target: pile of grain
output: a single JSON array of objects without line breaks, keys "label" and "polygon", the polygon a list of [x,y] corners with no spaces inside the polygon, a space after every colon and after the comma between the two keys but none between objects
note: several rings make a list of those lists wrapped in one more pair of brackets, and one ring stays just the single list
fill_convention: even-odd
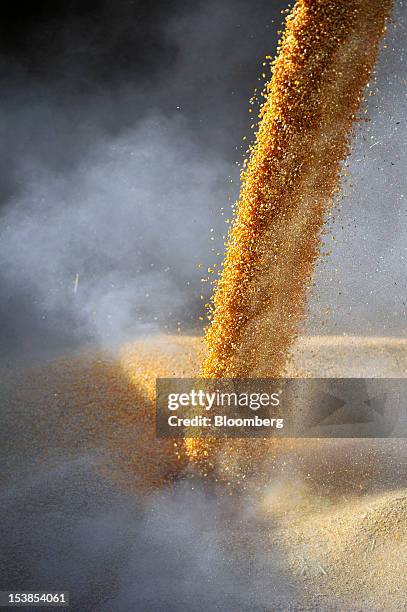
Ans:
[{"label": "pile of grain", "polygon": [[[236,532],[227,523],[222,533],[230,548],[243,559],[255,553],[260,540],[264,545],[264,564],[281,559],[282,588],[296,585],[301,596],[305,591],[307,605],[291,609],[328,610],[402,610],[405,602],[404,574],[406,561],[407,517],[406,485],[407,471],[407,445],[405,440],[323,440],[316,446],[306,440],[285,444],[269,466],[264,459],[257,471],[262,487],[248,485],[248,497],[242,496],[243,505],[249,501],[251,530],[245,527]],[[156,376],[193,376],[199,369],[202,338],[161,336],[127,344],[116,360],[97,353],[62,360],[28,371],[2,372],[2,477],[5,490],[51,468],[72,457],[96,462],[101,473],[118,486],[140,490],[153,489],[188,470],[184,453],[170,441],[156,439],[154,429],[154,381]],[[372,360],[391,376],[407,376],[407,339],[353,338],[349,340],[323,337],[299,339],[294,352],[293,367],[298,371],[300,360],[312,374],[346,376],[349,356],[354,375],[358,375]],[[272,582],[260,581],[261,595],[267,600],[273,588]],[[274,444],[269,440],[269,453],[274,452]],[[233,506],[238,506],[240,497],[235,495]],[[253,590],[257,583],[251,579],[249,585]]]},{"label": "pile of grain", "polygon": [[[299,581],[313,609],[374,610],[404,610],[406,601],[405,570],[407,559],[407,493],[406,488],[330,502],[325,499],[304,496],[299,506],[292,503],[295,496],[291,490],[291,504],[286,505],[283,513],[281,506],[276,512],[271,502],[268,514],[274,518],[275,526],[270,538],[285,551],[285,570]],[[337,606],[331,607],[333,601]]]},{"label": "pile of grain", "polygon": [[[181,441],[175,445],[173,440],[157,439],[155,433],[155,376],[195,376],[199,370],[202,345],[202,337],[159,336],[131,343],[122,348],[117,359],[95,353],[58,360],[53,363],[26,371],[2,372],[1,400],[3,407],[3,426],[1,434],[1,446],[5,453],[9,448],[12,459],[9,468],[12,475],[17,463],[34,468],[44,462],[57,461],[60,455],[96,455],[100,470],[114,481],[138,490],[149,490],[184,474],[188,468],[185,450]],[[279,446],[272,438],[265,440],[225,440],[216,457],[214,477],[236,485],[241,477],[254,473],[267,480],[277,473],[285,475],[294,471],[307,475],[307,484],[314,484],[326,491],[368,491],[368,484],[379,477],[388,480],[407,470],[407,465],[396,458],[401,454],[396,450],[395,459],[391,460],[393,440],[385,441],[381,446],[374,440],[359,440],[339,441],[281,440]],[[324,337],[298,338],[294,352],[292,368],[300,375],[303,367],[312,375],[345,376],[350,366],[354,375],[360,375],[372,362],[391,376],[407,376],[407,340],[381,338],[337,339]],[[250,454],[233,452],[229,442],[250,442]],[[256,448],[259,444],[262,455],[259,464]],[[3,477],[8,469],[3,463]]]}]

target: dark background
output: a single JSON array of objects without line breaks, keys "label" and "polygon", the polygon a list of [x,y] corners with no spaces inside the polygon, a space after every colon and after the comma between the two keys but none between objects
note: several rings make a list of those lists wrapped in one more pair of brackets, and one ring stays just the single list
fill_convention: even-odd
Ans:
[{"label": "dark background", "polygon": [[[237,178],[243,136],[249,134],[248,101],[256,86],[262,86],[263,57],[274,52],[284,1],[195,1],[143,2],[122,0],[85,2],[2,3],[0,19],[1,129],[0,203],[4,211],[2,218],[0,344],[8,359],[49,354],[88,342],[112,346],[144,330],[202,327],[200,293],[209,294],[209,287],[199,281],[212,257],[210,227],[217,229],[214,252],[221,250],[225,228],[219,209],[237,194],[230,177]],[[99,186],[105,201],[97,202],[98,177],[92,185],[83,184],[94,169],[110,184]],[[122,199],[128,185],[139,190],[133,198]],[[136,156],[133,165],[122,157],[123,147]],[[73,296],[75,274],[80,273],[78,293]],[[204,262],[203,271],[197,271],[197,263]],[[152,308],[145,295],[151,295]]]}]

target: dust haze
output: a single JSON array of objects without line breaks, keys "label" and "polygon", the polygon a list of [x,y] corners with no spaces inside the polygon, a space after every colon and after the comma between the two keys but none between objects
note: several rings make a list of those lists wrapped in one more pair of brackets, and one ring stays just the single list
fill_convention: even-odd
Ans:
[{"label": "dust haze", "polygon": [[[162,49],[151,53],[141,71],[140,51],[134,53],[135,75],[119,66],[116,73],[108,41],[104,53],[102,40],[85,40],[82,21],[70,23],[73,50],[65,47],[56,58],[46,58],[43,74],[32,74],[15,61],[3,61],[5,92],[2,102],[2,144],[3,148],[0,277],[3,298],[1,310],[3,360],[38,358],[90,344],[112,348],[129,338],[165,330],[202,330],[203,305],[210,294],[210,284],[201,282],[209,265],[220,261],[231,205],[237,194],[243,135],[250,135],[247,102],[255,87],[260,87],[261,59],[275,50],[282,3],[248,5],[226,2],[189,5],[170,14],[168,19],[153,14]],[[399,3],[378,65],[374,96],[367,100],[369,123],[358,126],[344,190],[333,226],[333,255],[322,260],[317,277],[317,298],[311,303],[310,332],[397,335],[405,332],[405,242],[407,223],[403,198],[405,183],[403,64],[402,40],[405,29],[405,8]],[[104,10],[113,12],[117,38],[131,36],[126,25],[123,31],[124,7],[116,13],[108,2]]]}]

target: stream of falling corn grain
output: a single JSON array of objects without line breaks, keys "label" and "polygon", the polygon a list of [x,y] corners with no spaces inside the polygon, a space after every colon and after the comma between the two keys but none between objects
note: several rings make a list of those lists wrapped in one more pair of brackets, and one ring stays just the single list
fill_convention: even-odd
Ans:
[{"label": "stream of falling corn grain", "polygon": [[[350,134],[375,62],[379,43],[392,4],[391,0],[298,0],[286,20],[285,30],[274,62],[272,78],[266,88],[266,100],[261,110],[258,131],[241,176],[241,188],[235,219],[229,235],[223,269],[214,291],[212,321],[206,332],[206,354],[200,374],[205,378],[240,377],[277,377],[283,375],[289,353],[305,310],[309,284],[320,249],[321,228],[340,184],[341,164],[348,154]],[[208,439],[191,438],[186,440],[186,450],[189,458],[203,465],[205,470],[211,465],[219,443]],[[253,456],[254,446],[259,453],[267,442],[243,440],[221,444],[224,457],[239,453]]]}]

